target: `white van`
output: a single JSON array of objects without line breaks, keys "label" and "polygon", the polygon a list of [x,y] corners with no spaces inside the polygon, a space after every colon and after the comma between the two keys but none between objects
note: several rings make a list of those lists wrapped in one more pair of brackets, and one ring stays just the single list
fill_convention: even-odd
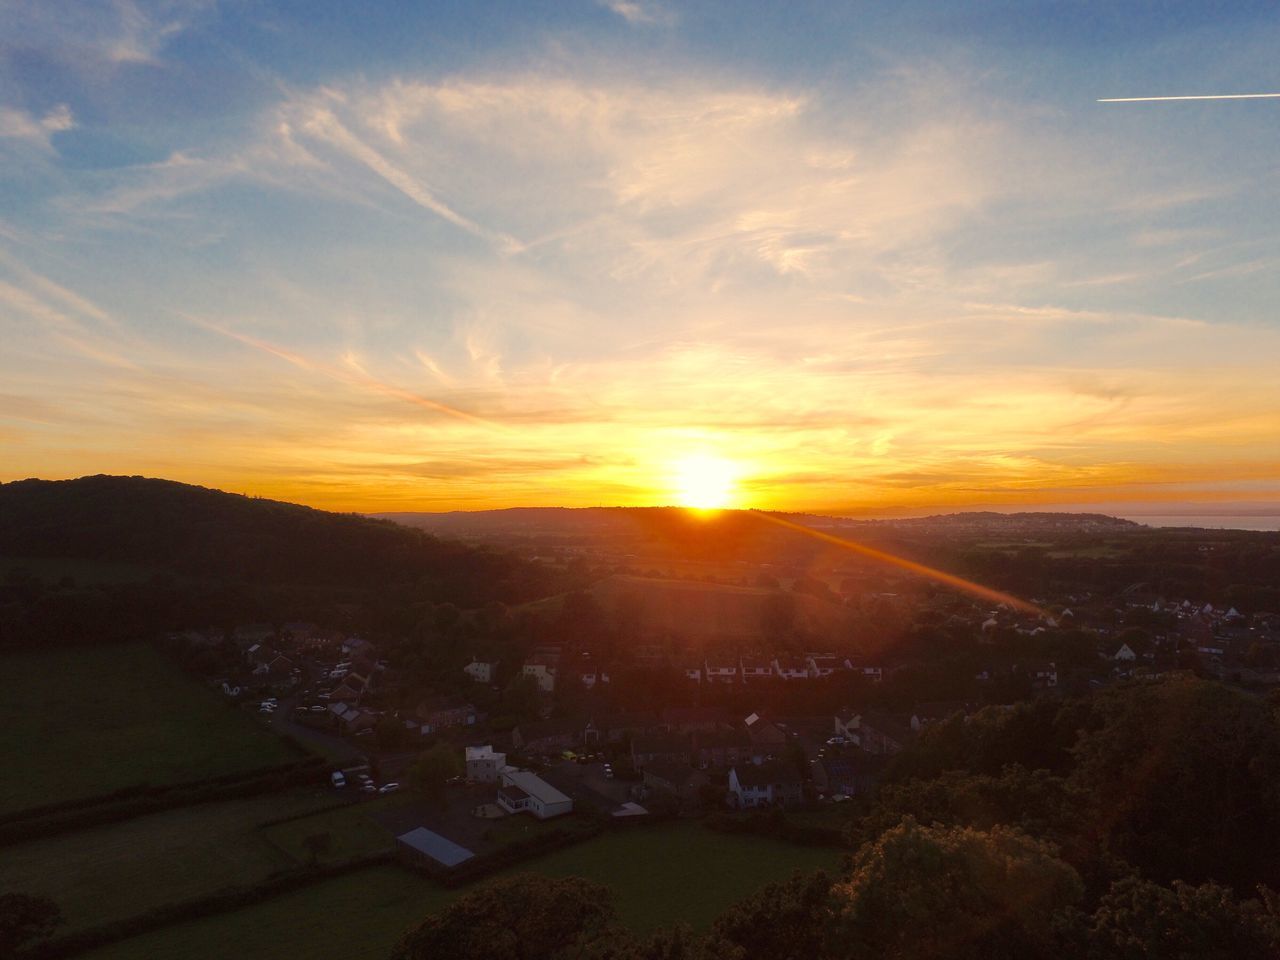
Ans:
[{"label": "white van", "polygon": [[340,789],[346,787],[346,780],[342,771],[334,771],[331,775],[331,782],[334,788]]}]

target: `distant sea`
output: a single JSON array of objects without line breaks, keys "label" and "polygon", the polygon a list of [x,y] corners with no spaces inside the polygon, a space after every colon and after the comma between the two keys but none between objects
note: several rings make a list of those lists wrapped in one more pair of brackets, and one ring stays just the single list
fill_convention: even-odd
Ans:
[{"label": "distant sea", "polygon": [[1154,527],[1189,527],[1215,529],[1228,529],[1254,531],[1280,531],[1280,515],[1161,515],[1116,513],[1121,518]]}]

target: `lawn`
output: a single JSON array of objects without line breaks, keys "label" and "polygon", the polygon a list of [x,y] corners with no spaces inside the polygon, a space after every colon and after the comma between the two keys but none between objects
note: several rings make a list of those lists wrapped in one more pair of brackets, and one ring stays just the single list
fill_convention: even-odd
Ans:
[{"label": "lawn", "polygon": [[353,804],[273,825],[262,830],[262,836],[299,863],[308,863],[312,858],[305,844],[307,837],[323,834],[329,837],[330,848],[315,858],[320,863],[336,862],[392,849],[395,841],[391,832],[372,818],[371,814],[404,801],[399,794],[376,800]]},{"label": "lawn", "polygon": [[625,924],[641,932],[680,921],[704,929],[720,912],[768,882],[788,877],[794,870],[835,869],[841,853],[833,848],[801,847],[766,838],[713,832],[691,822],[647,829],[639,828],[608,833],[599,839],[560,850],[527,866],[526,870],[554,876],[581,876],[611,886],[617,895],[616,905]]},{"label": "lawn", "polygon": [[186,960],[222,960],[229,957],[262,960],[384,960],[404,930],[439,908],[456,894],[397,867],[377,867],[332,879],[236,912],[179,924],[81,955],[84,960],[136,960],[143,957],[171,957]]},{"label": "lawn", "polygon": [[[374,868],[328,881],[234,913],[176,925],[87,954],[87,960],[118,960],[146,956],[179,956],[189,960],[219,960],[230,955],[262,960],[384,958],[406,928],[464,891],[447,891],[415,875],[395,868]],[[639,932],[680,921],[705,929],[718,913],[769,881],[783,879],[797,869],[835,868],[840,854],[832,849],[795,847],[764,838],[714,833],[692,823],[667,826],[618,831],[557,852],[508,872],[533,872],[553,876],[580,875],[613,887],[622,919]]]},{"label": "lawn", "polygon": [[159,905],[200,897],[229,886],[250,884],[295,863],[289,856],[267,840],[257,825],[293,813],[301,813],[332,802],[332,792],[319,787],[244,799],[179,808],[115,824],[100,826],[4,848],[0,853],[0,888],[50,896],[62,909],[68,921],[61,933],[135,915]]},{"label": "lawn", "polygon": [[243,771],[299,759],[298,750],[179,671],[148,646],[138,644],[6,654],[0,660],[0,674],[6,677],[4,723],[0,725],[0,767],[7,773],[0,781],[0,816],[40,805],[94,796],[141,783],[160,785]]}]

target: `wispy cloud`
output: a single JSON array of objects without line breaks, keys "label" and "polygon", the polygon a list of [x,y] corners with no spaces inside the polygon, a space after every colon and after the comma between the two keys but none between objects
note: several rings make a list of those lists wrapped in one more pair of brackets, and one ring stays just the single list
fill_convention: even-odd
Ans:
[{"label": "wispy cloud", "polygon": [[52,151],[52,138],[55,134],[73,129],[76,125],[70,109],[66,104],[59,104],[39,117],[21,109],[0,105],[0,139],[18,140],[34,145],[46,151]]},{"label": "wispy cloud", "polygon": [[672,11],[655,3],[636,0],[598,0],[599,4],[633,25],[654,25],[671,26],[676,20],[676,16]]}]

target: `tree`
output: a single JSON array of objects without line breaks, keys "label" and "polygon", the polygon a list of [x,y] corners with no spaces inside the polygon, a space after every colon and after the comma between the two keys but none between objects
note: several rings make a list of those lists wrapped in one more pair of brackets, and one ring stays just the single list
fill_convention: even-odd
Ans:
[{"label": "tree", "polygon": [[1078,764],[1070,779],[1094,804],[1085,814],[1104,827],[1111,849],[1156,881],[1213,881],[1244,890],[1280,879],[1280,720],[1266,702],[1215,682],[1176,676],[1158,683],[1147,682],[1116,687],[1095,699],[1093,729],[1082,736],[1075,749]]},{"label": "tree", "polygon": [[832,886],[834,916],[827,956],[852,959],[945,957],[951,960],[1022,960],[1056,957],[1055,918],[1081,898],[1084,888],[1076,871],[1056,857],[1052,847],[1013,828],[998,826],[986,832],[967,828],[926,828],[909,818],[857,852],[849,878]]},{"label": "tree", "polygon": [[1133,877],[1115,882],[1099,904],[1090,921],[1086,937],[1093,960],[1271,960],[1280,955],[1280,919],[1274,911],[1274,902],[1265,906],[1256,900],[1238,901],[1223,887],[1207,884],[1197,887],[1176,881],[1170,888]]},{"label": "tree", "polygon": [[489,960],[495,956],[510,960],[550,960],[574,952],[573,956],[592,955],[586,948],[593,942],[626,937],[619,929],[610,889],[577,877],[560,878],[520,875],[484,885],[466,894],[407,933],[393,953],[393,960]]},{"label": "tree", "polygon": [[824,956],[825,943],[833,914],[832,878],[823,871],[806,875],[798,873],[787,881],[769,884],[757,893],[729,908],[714,923],[710,938],[740,949],[743,960],[810,960]]},{"label": "tree", "polygon": [[524,719],[531,719],[537,717],[541,699],[537,678],[522,673],[515,675],[504,691],[502,701],[503,712]]},{"label": "tree", "polygon": [[439,743],[422,753],[409,771],[408,776],[410,784],[433,800],[438,800],[445,784],[449,779],[461,775],[464,769],[458,749],[446,743]]},{"label": "tree", "polygon": [[65,921],[58,905],[48,898],[20,893],[0,893],[0,956],[10,957],[22,946],[49,937],[57,926]]}]

